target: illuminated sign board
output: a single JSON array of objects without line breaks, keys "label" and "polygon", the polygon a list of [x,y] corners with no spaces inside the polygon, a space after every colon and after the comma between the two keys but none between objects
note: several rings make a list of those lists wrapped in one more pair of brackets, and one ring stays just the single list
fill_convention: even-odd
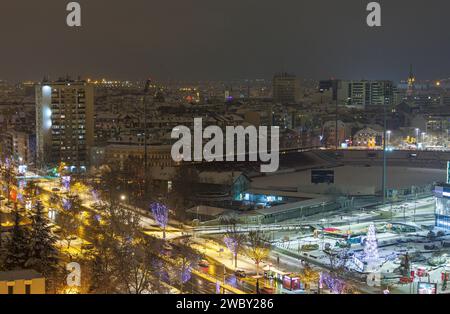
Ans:
[{"label": "illuminated sign board", "polygon": [[320,170],[314,169],[312,170],[311,171],[311,183],[316,184],[322,183],[333,184],[334,182],[334,170]]},{"label": "illuminated sign board", "polygon": [[418,294],[436,294],[437,292],[437,285],[436,283],[420,282],[418,284]]}]

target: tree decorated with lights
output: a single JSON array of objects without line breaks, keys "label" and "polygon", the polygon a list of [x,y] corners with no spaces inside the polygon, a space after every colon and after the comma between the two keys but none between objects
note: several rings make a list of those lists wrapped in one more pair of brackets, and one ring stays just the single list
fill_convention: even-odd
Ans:
[{"label": "tree decorated with lights", "polygon": [[367,235],[364,247],[364,259],[367,263],[369,267],[373,267],[378,261],[379,260],[378,247],[377,241],[376,232],[374,224],[371,224],[368,229]]},{"label": "tree decorated with lights", "polygon": [[168,207],[163,204],[159,203],[152,203],[150,206],[152,213],[154,218],[158,224],[163,230],[163,239],[167,238],[166,237],[165,231],[168,224],[168,211],[169,213]]},{"label": "tree decorated with lights", "polygon": [[345,291],[346,287],[346,283],[341,279],[339,279],[336,275],[326,272],[321,272],[319,275],[319,286],[322,290],[324,284],[328,287],[333,294],[341,294]]},{"label": "tree decorated with lights", "polygon": [[320,273],[316,271],[308,264],[306,264],[302,269],[299,274],[300,278],[302,282],[309,286],[315,283],[317,283],[320,278]]},{"label": "tree decorated with lights", "polygon": [[61,179],[61,183],[66,192],[70,192],[71,184],[71,177],[69,176],[62,176]]},{"label": "tree decorated with lights", "polygon": [[100,195],[98,191],[99,190],[93,189],[91,191],[92,198],[96,204],[100,202],[101,200]]},{"label": "tree decorated with lights", "polygon": [[173,265],[171,266],[170,275],[170,279],[172,283],[176,284],[179,288],[182,294],[184,287],[185,283],[189,281],[192,275],[192,271],[199,261],[200,257],[197,252],[190,248],[189,245],[181,245],[174,248],[172,252],[171,257]]},{"label": "tree decorated with lights", "polygon": [[240,228],[238,227],[238,223],[237,219],[228,217],[223,219],[222,223],[228,225],[226,235],[225,233],[224,242],[228,249],[232,253],[234,260],[235,268],[237,268],[238,254],[243,250],[247,237],[245,233],[241,232]]}]

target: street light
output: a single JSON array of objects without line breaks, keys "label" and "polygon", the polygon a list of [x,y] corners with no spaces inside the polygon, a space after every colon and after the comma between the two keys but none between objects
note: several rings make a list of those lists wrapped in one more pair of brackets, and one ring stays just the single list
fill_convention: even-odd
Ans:
[{"label": "street light", "polygon": [[120,197],[120,199],[121,201],[125,201],[126,199],[126,195],[122,194]]},{"label": "street light", "polygon": [[415,194],[414,209],[414,214],[413,218],[414,222],[416,221],[416,217],[417,203],[417,191]]},{"label": "street light", "polygon": [[365,211],[365,209],[366,208],[362,207],[360,209],[361,212],[359,217],[358,218],[358,224],[360,222],[360,218],[363,218],[363,215]]},{"label": "street light", "polygon": [[390,143],[390,139],[392,131],[390,130],[388,130],[387,133],[387,144],[389,148]]}]

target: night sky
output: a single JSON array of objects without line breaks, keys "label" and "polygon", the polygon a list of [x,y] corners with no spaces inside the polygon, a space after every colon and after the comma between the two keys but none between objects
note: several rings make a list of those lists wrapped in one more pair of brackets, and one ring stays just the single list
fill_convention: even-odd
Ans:
[{"label": "night sky", "polygon": [[81,0],[83,27],[74,29],[66,26],[66,6],[69,0],[0,0],[0,80],[40,79],[47,74],[52,78],[68,74],[87,77],[123,79],[143,79],[150,76],[160,80],[174,79],[191,80],[203,79],[270,78],[274,72],[282,70],[293,72],[303,78],[323,79],[330,77],[361,79],[388,79],[399,80],[407,76],[411,62],[419,79],[450,78],[450,0],[381,0],[383,27],[370,29],[366,24],[366,6],[369,0],[102,0]]}]

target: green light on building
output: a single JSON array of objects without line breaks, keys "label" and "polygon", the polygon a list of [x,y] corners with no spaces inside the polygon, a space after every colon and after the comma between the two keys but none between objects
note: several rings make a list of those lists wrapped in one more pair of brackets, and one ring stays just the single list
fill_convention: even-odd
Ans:
[{"label": "green light on building", "polygon": [[450,161],[448,161],[447,164],[447,184],[450,184]]}]

